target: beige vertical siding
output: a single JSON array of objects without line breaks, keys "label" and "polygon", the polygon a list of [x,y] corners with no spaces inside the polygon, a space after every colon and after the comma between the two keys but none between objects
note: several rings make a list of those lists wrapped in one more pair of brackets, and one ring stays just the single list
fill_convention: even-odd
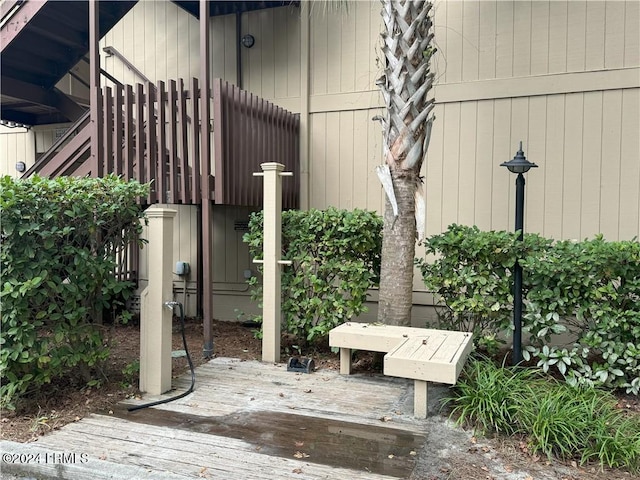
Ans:
[{"label": "beige vertical siding", "polygon": [[374,170],[377,165],[381,164],[381,131],[379,125],[370,119],[380,112],[376,110],[366,110],[318,113],[311,114],[310,129],[312,137],[310,159],[311,168],[310,207],[322,209],[332,206],[347,209],[360,208],[382,212],[383,202],[380,183]]},{"label": "beige vertical siding", "polygon": [[[188,79],[199,76],[200,67],[199,58],[199,20],[170,1],[140,1],[132,9],[100,42],[101,49],[107,46],[112,46],[128,59],[134,66],[153,82],[179,78]],[[235,58],[236,54],[235,27],[235,16],[212,17],[210,22],[211,42],[211,68],[213,77],[219,77],[235,82],[236,78]],[[121,60],[114,56],[108,56],[102,51],[102,67],[122,83],[133,84],[144,81],[126,66]]]},{"label": "beige vertical siding", "polygon": [[586,2],[537,1],[498,2],[444,1],[436,3],[436,38],[439,48],[436,60],[439,82],[435,90],[437,119],[427,161],[427,234],[442,232],[451,223],[475,224],[484,229],[513,229],[515,177],[497,165],[513,157],[521,139],[528,158],[540,166],[527,174],[525,229],[555,238],[586,238],[602,232],[608,239],[625,239],[640,235],[639,201],[640,179],[640,149],[638,145],[640,74],[640,4],[634,1]]},{"label": "beige vertical siding", "polygon": [[440,83],[452,83],[499,78],[520,77],[553,73],[577,72],[616,68],[640,66],[640,42],[639,33],[640,3],[634,0],[590,1],[558,1],[530,0],[510,1],[436,0],[436,39],[440,52],[437,61]]},{"label": "beige vertical siding", "polygon": [[617,89],[613,90],[490,100],[455,102],[439,105],[436,113],[438,117],[427,162],[427,234],[438,233],[452,223],[476,224],[483,229],[512,229],[514,225],[514,177],[498,164],[513,157],[520,140],[529,159],[540,166],[527,174],[525,229],[558,239],[581,239],[602,232],[608,239],[629,239],[640,234],[639,202],[640,178],[640,146],[638,142],[640,99],[640,89]]},{"label": "beige vertical siding", "polygon": [[241,57],[243,78],[242,87],[264,98],[277,102],[277,99],[300,98],[300,8],[293,6],[261,10],[242,14],[242,35],[249,34],[253,35],[255,39],[255,45],[249,49],[241,46]]},{"label": "beige vertical siding", "polygon": [[28,169],[35,161],[35,150],[34,146],[35,140],[34,131],[21,128],[16,129],[0,126],[0,176],[8,175],[17,178],[21,175],[15,168],[17,162],[23,161]]}]

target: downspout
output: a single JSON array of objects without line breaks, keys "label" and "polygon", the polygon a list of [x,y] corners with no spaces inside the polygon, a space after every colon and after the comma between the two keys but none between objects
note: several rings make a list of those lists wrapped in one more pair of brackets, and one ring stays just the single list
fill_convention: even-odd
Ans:
[{"label": "downspout", "polygon": [[100,69],[99,46],[99,19],[98,0],[89,0],[89,33],[90,77],[90,103],[91,151],[91,173],[94,178],[102,177],[103,173],[99,153],[102,147],[102,130],[99,116],[100,110]]},{"label": "downspout", "polygon": [[310,17],[311,13],[309,2],[303,1],[301,4],[301,49],[300,53],[301,57],[300,118],[300,210],[308,210],[310,207],[310,186],[309,174],[310,170],[309,161],[309,131],[310,113],[309,102],[310,82],[309,78],[310,74]]},{"label": "downspout", "polygon": [[204,339],[203,354],[205,358],[212,358],[214,350],[212,326],[212,242],[212,202],[210,181],[211,167],[211,146],[210,133],[211,111],[210,101],[211,97],[210,69],[209,18],[210,6],[208,0],[199,0],[200,18],[200,41],[201,111],[201,130],[200,134],[201,150],[201,166],[202,174],[201,183],[202,199],[201,203],[202,237],[203,303],[203,333]]},{"label": "downspout", "polygon": [[242,88],[242,60],[241,49],[242,23],[242,15],[239,11],[235,14],[236,18],[236,42],[235,46],[236,50],[236,83],[239,88]]}]

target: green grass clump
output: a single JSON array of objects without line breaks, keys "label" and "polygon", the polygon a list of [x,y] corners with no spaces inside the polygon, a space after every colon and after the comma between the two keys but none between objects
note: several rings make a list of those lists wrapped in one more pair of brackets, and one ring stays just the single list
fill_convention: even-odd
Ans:
[{"label": "green grass clump", "polygon": [[632,473],[640,471],[640,415],[628,415],[616,407],[616,398],[611,393],[592,388],[575,388],[546,376],[538,369],[499,366],[488,360],[473,359],[468,362],[463,375],[455,389],[456,396],[446,399],[446,403],[453,405],[452,416],[456,416],[458,424],[471,424],[485,433],[494,432],[508,435],[521,434],[527,436],[532,453],[541,452],[550,457],[579,460],[583,464],[596,460],[601,466],[629,469]]}]

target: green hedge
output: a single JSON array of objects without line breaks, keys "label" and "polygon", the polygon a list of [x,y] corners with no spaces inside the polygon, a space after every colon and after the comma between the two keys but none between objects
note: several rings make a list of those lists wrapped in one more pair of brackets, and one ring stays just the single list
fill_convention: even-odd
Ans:
[{"label": "green hedge", "polygon": [[[448,230],[425,241],[426,254],[434,257],[416,260],[427,288],[439,294],[446,306],[440,312],[440,327],[466,330],[475,332],[478,346],[490,351],[497,349],[499,340],[512,326],[512,269],[517,258],[523,268],[523,292],[526,309],[522,326],[530,341],[523,353],[525,359],[535,358],[543,370],[555,369],[564,376],[570,384],[604,385],[608,387],[622,387],[636,394],[640,393],[640,244],[636,241],[606,242],[601,236],[580,242],[568,241],[554,242],[534,234],[525,234],[521,243],[514,232],[482,232],[476,227],[452,225]],[[566,345],[550,345],[551,334],[569,334],[573,341]]]},{"label": "green hedge", "polygon": [[134,239],[141,230],[140,219],[142,215],[136,198],[146,195],[147,187],[133,182],[128,183],[112,176],[103,179],[73,178],[64,177],[50,180],[36,176],[27,180],[16,180],[7,176],[0,179],[0,207],[2,211],[0,257],[2,264],[0,298],[1,302],[0,373],[2,380],[0,395],[2,405],[12,409],[21,395],[34,390],[55,378],[77,371],[87,382],[93,378],[91,368],[108,355],[100,332],[92,323],[97,311],[107,308],[126,297],[132,285],[114,280],[115,252],[120,246]]},{"label": "green hedge", "polygon": [[[366,311],[365,303],[368,289],[378,285],[379,280],[382,220],[376,213],[359,210],[349,211],[330,208],[324,211],[316,210],[283,212],[282,227],[283,259],[293,260],[292,266],[282,266],[282,310],[285,320],[284,329],[298,338],[301,342],[312,341],[325,337],[332,328]],[[254,258],[262,258],[263,248],[263,213],[252,214],[249,226],[251,231],[243,236]],[[262,291],[255,277],[251,280],[254,298],[261,302]]]}]

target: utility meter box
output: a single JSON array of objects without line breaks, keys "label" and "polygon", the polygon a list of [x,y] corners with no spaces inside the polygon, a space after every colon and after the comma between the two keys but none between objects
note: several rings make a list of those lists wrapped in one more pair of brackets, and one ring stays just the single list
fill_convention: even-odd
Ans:
[{"label": "utility meter box", "polygon": [[180,261],[179,260],[176,264],[176,268],[175,273],[179,276],[185,276],[189,275],[190,271],[190,266],[188,262]]}]

